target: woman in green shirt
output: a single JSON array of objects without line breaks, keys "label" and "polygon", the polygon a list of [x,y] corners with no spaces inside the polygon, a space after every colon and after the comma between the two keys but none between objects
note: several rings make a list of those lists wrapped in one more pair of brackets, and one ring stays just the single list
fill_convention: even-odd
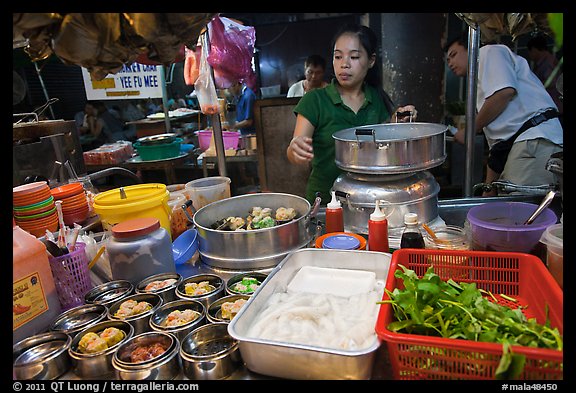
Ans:
[{"label": "woman in green shirt", "polygon": [[[313,204],[316,192],[321,192],[322,205],[326,205],[331,199],[330,191],[334,182],[341,172],[335,162],[335,142],[331,134],[344,129],[365,125],[382,123],[389,120],[394,107],[388,95],[382,90],[381,81],[376,64],[376,52],[377,38],[373,31],[365,26],[353,24],[344,26],[335,36],[333,47],[333,69],[336,77],[327,87],[313,90],[303,96],[294,110],[297,116],[293,137],[287,149],[287,157],[292,164],[304,165],[311,162],[312,170],[308,180],[305,198]],[[407,105],[396,110],[412,112],[412,120],[417,115],[413,105]]]}]

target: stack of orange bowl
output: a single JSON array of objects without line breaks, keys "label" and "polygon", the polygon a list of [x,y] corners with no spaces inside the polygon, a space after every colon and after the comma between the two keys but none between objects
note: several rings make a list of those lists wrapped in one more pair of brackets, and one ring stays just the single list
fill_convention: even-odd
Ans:
[{"label": "stack of orange bowl", "polygon": [[46,230],[53,232],[58,229],[58,217],[53,197],[47,182],[41,181],[22,185],[13,188],[13,212],[14,220],[18,226],[37,237],[45,236]]},{"label": "stack of orange bowl", "polygon": [[59,200],[62,201],[62,210],[64,222],[66,225],[71,227],[76,223],[82,223],[88,218],[89,210],[88,201],[82,183],[75,182],[51,189],[51,193],[55,200]]}]

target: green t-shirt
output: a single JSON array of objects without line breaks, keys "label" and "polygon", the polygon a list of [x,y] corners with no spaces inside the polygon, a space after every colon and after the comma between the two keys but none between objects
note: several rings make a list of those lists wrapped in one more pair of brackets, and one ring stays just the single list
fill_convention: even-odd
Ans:
[{"label": "green t-shirt", "polygon": [[335,164],[335,141],[332,136],[336,132],[341,130],[366,125],[386,123],[390,116],[383,101],[375,88],[369,85],[364,85],[365,100],[358,113],[354,113],[350,108],[343,103],[336,86],[337,82],[334,78],[331,84],[325,87],[313,90],[305,94],[300,100],[294,109],[295,113],[304,116],[315,128],[313,136],[313,147],[314,157],[312,161],[312,170],[308,180],[306,191],[306,198],[310,203],[314,202],[316,192],[321,192],[322,204],[326,205],[331,199],[330,191],[335,180],[343,171]]}]

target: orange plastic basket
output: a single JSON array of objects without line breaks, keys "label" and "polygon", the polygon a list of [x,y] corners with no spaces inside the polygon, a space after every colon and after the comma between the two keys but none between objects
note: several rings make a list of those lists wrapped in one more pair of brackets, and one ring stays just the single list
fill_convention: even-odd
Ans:
[{"label": "orange plastic basket", "polygon": [[[440,250],[423,249],[399,249],[393,253],[386,285],[387,290],[392,291],[396,288],[404,289],[402,280],[395,277],[394,272],[402,265],[412,270],[421,278],[432,264],[435,272],[446,282],[450,277],[457,282],[476,283],[477,287],[491,292],[498,299],[498,303],[514,308],[520,305],[527,306],[523,311],[527,318],[535,318],[541,324],[545,323],[547,306],[551,327],[556,327],[563,335],[563,292],[540,259],[530,254],[507,252]],[[503,352],[503,344],[393,332],[387,329],[388,324],[396,319],[391,304],[381,304],[375,330],[379,338],[386,342],[394,379],[493,379]],[[563,379],[563,351],[521,346],[512,346],[512,353],[525,355],[526,361],[521,379],[534,380]],[[517,303],[501,298],[500,293],[516,299]],[[385,293],[382,300],[388,300],[389,296]]]}]

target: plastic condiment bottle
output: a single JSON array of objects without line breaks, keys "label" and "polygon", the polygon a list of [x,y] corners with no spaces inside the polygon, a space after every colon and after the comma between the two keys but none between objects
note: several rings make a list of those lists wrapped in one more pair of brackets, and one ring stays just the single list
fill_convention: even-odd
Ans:
[{"label": "plastic condiment bottle", "polygon": [[171,237],[167,230],[163,228],[157,218],[149,217],[143,217],[120,222],[111,228],[112,236],[107,242],[106,249],[109,259],[112,276],[114,280],[124,279],[129,281],[136,286],[141,280],[155,274],[172,272],[176,271],[173,254]]},{"label": "plastic condiment bottle", "polygon": [[340,201],[336,199],[335,191],[332,191],[332,200],[327,205],[325,214],[326,226],[326,233],[339,232],[344,232],[343,214],[343,210]]},{"label": "plastic condiment bottle", "polygon": [[425,249],[425,243],[421,232],[420,232],[417,213],[405,213],[404,219],[405,227],[403,231],[400,244],[400,248],[408,248]]},{"label": "plastic condiment bottle", "polygon": [[375,209],[373,213],[371,213],[368,223],[368,250],[372,251],[389,252],[388,227],[388,222],[385,214],[380,210],[380,201],[376,199]]},{"label": "plastic condiment bottle", "polygon": [[61,312],[61,305],[57,293],[45,245],[34,236],[13,224],[13,344],[29,337],[45,331]]}]

